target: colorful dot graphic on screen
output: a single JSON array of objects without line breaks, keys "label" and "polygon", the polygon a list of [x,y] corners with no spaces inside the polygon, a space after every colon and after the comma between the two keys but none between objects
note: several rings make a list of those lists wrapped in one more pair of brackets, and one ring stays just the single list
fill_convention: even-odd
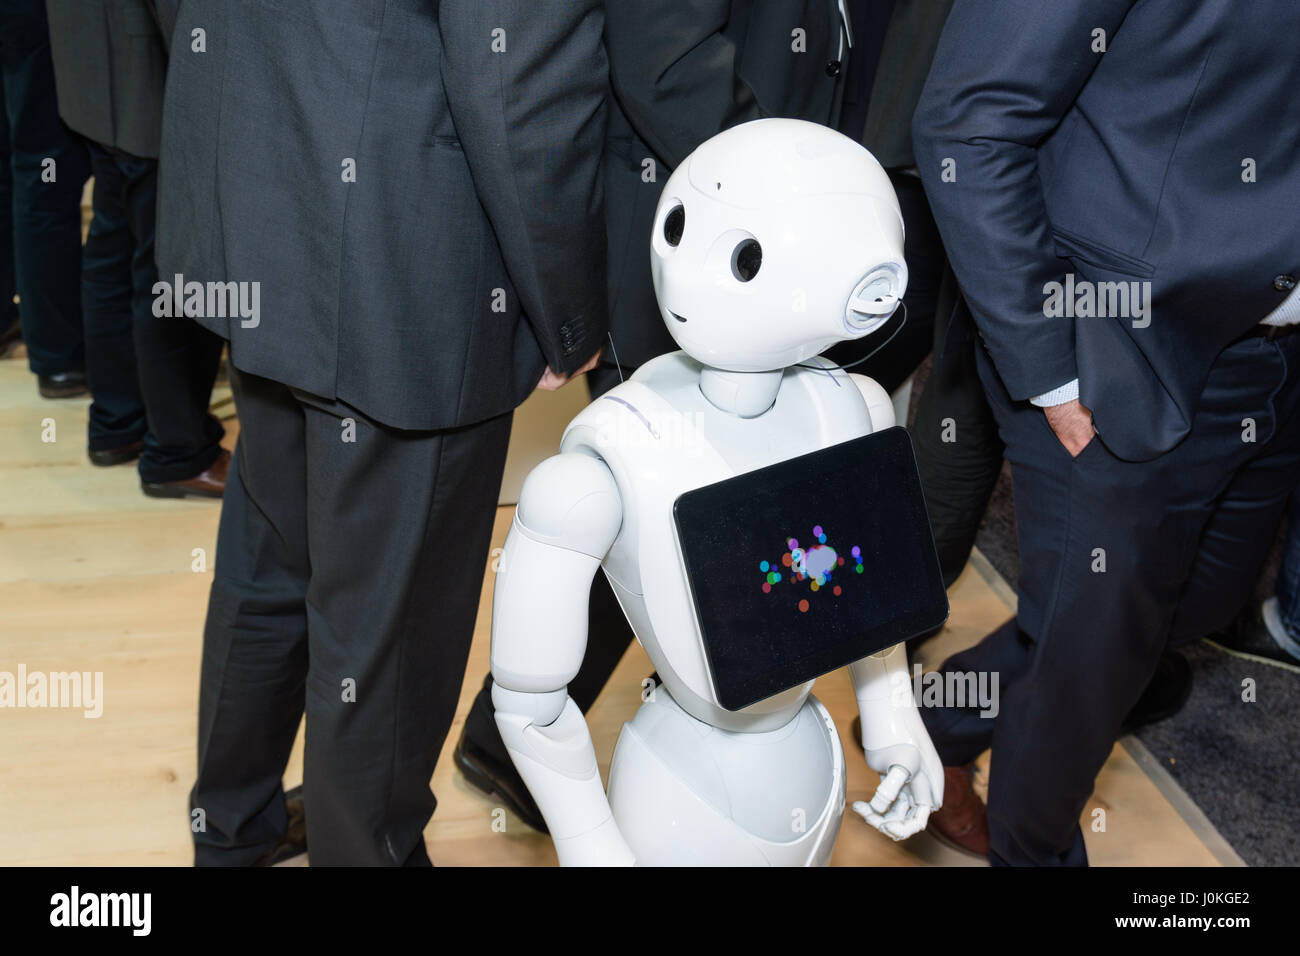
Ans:
[{"label": "colorful dot graphic on screen", "polygon": [[[766,594],[774,593],[782,582],[800,587],[806,586],[805,595],[815,595],[828,590],[835,598],[843,595],[842,586],[832,581],[833,573],[840,568],[852,568],[858,575],[864,572],[861,549],[858,545],[851,546],[848,559],[830,545],[827,530],[822,525],[814,525],[811,531],[816,543],[802,548],[797,537],[791,536],[785,539],[787,550],[776,559],[759,561],[759,569],[762,574],[761,590]],[[796,605],[800,613],[807,613],[812,605],[808,596],[801,596]]]}]

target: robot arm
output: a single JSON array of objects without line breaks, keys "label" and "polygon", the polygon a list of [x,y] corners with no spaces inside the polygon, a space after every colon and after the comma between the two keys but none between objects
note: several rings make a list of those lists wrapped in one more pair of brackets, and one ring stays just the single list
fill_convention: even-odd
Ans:
[{"label": "robot arm", "polygon": [[[924,829],[930,813],[943,804],[943,768],[915,705],[905,644],[899,644],[849,665],[858,702],[867,764],[884,777],[870,803],[858,800],[853,807],[868,823],[899,841]],[[891,397],[879,383],[869,377],[849,373],[867,405],[874,432],[895,425],[895,413]]]},{"label": "robot arm", "polygon": [[912,690],[905,645],[901,643],[849,665],[860,712],[863,745],[868,765],[882,775],[882,780],[870,803],[859,801],[852,807],[870,824],[896,840],[905,839],[924,829],[931,811],[942,806],[944,780],[942,765],[918,712]]},{"label": "robot arm", "polygon": [[605,464],[592,456],[570,453],[552,457],[533,470],[526,480],[498,569],[494,594],[491,657],[495,718],[510,756],[547,822],[561,865],[632,865],[635,857],[617,828],[602,784],[587,723],[565,688],[578,671],[586,648],[589,592],[594,575],[620,530],[622,511],[617,485]]}]

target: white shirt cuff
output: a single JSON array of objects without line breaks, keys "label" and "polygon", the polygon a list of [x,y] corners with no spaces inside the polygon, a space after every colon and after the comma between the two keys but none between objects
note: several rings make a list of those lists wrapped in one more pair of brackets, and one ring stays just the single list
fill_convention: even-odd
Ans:
[{"label": "white shirt cuff", "polygon": [[1079,381],[1077,378],[1053,390],[1031,398],[1030,401],[1034,406],[1047,407],[1063,404],[1077,399],[1079,395]]}]

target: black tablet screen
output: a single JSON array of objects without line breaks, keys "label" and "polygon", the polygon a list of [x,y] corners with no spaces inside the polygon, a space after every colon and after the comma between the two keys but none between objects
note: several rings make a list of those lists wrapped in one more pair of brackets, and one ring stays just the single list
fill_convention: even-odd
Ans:
[{"label": "black tablet screen", "polygon": [[904,428],[895,427],[681,494],[675,503],[674,517],[718,699],[726,709],[737,710],[938,626],[947,618],[948,606],[910,439]]}]

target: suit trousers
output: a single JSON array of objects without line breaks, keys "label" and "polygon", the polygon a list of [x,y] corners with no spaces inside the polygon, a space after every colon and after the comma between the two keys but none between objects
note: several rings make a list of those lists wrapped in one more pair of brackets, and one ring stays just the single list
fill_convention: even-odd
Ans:
[{"label": "suit trousers", "polygon": [[[934,350],[930,372],[916,405],[916,416],[910,429],[944,583],[950,588],[966,566],[1002,469],[1005,450],[977,368],[977,339],[968,329],[958,328],[949,333],[954,311],[951,301],[936,313]],[[955,278],[948,269],[943,287],[958,296]]]},{"label": "suit trousers", "polygon": [[1148,684],[1166,644],[1204,635],[1228,623],[1248,598],[1275,536],[1287,500],[1300,477],[1300,334],[1272,340],[1247,336],[1226,348],[1212,368],[1187,438],[1164,455],[1145,463],[1118,459],[1096,435],[1075,458],[1059,443],[1040,408],[1010,399],[983,348],[977,348],[979,368],[1011,465],[1017,514],[1021,570],[1017,619],[943,664],[942,672],[998,674],[1000,695],[997,716],[982,719],[977,708],[922,708],[923,718],[945,765],[963,764],[992,747],[988,815],[992,862],[1013,865],[1086,865],[1087,859],[1079,818],[1125,717]]},{"label": "suit trousers", "polygon": [[83,252],[82,299],[87,350],[86,365],[93,399],[88,420],[88,446],[91,451],[117,448],[143,439],[138,469],[143,482],[165,482],[189,479],[205,471],[218,457],[224,429],[208,408],[224,341],[188,318],[153,315],[153,289],[158,277],[154,256],[158,162],[90,143],[94,176],[93,217]]},{"label": "suit trousers", "polygon": [[469,426],[437,431],[403,431],[380,424],[352,408],[231,368],[231,379],[242,426],[225,493],[204,639],[200,696],[197,779],[192,791],[195,845],[196,865],[247,865],[278,844],[288,822],[281,779],[302,717],[306,720],[304,794],[309,851],[312,865],[428,865],[422,833],[437,804],[429,785],[438,754],[453,719],[479,604],[512,417],[509,413]]},{"label": "suit trousers", "polygon": [[1278,614],[1290,643],[1286,649],[1296,656],[1300,646],[1300,487],[1293,492],[1288,505],[1288,526],[1283,546],[1280,566],[1275,583],[1275,593]]},{"label": "suit trousers", "polygon": [[21,300],[20,314],[31,372],[46,376],[84,369],[84,348],[78,278],[81,266],[81,193],[90,170],[85,144],[60,122],[44,2],[40,0],[10,0],[0,6],[0,87],[4,116],[0,118],[0,331],[12,322],[15,292]]}]

